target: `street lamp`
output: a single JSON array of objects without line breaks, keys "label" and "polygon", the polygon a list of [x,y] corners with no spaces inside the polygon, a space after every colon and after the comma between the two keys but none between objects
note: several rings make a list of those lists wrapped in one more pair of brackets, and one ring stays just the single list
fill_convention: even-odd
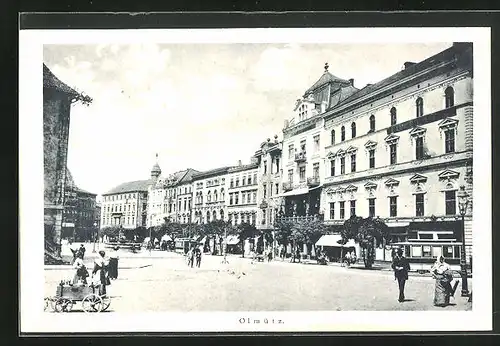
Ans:
[{"label": "street lamp", "polygon": [[230,262],[228,262],[226,257],[227,251],[227,227],[224,227],[225,236],[224,237],[224,257],[222,262],[220,263],[224,264],[228,264]]},{"label": "street lamp", "polygon": [[95,232],[97,229],[97,222],[94,222],[93,227],[94,225],[94,241],[93,248],[92,252],[95,253],[96,253],[96,238],[97,238],[95,234]]},{"label": "street lamp", "polygon": [[457,195],[459,207],[459,211],[462,221],[461,227],[462,229],[462,241],[461,252],[460,265],[461,269],[462,285],[461,296],[465,297],[469,296],[469,292],[468,288],[466,260],[465,241],[465,223],[464,218],[467,211],[467,207],[469,202],[468,196],[469,197],[468,193],[465,190],[465,186],[460,186],[460,190]]}]

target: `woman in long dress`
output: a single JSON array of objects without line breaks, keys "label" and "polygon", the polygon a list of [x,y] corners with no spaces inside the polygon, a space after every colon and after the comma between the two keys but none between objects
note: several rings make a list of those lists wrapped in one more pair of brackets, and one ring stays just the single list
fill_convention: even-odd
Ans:
[{"label": "woman in long dress", "polygon": [[451,281],[453,280],[452,270],[448,263],[446,263],[443,256],[439,256],[431,269],[431,272],[435,280],[435,284],[434,305],[442,307],[448,306],[450,302],[450,298],[454,293],[454,289],[451,285]]},{"label": "woman in long dress", "polygon": [[99,295],[106,295],[106,286],[111,284],[108,275],[108,262],[105,257],[105,251],[99,251],[99,256],[94,262],[94,268],[92,272],[93,284],[99,287]]},{"label": "woman in long dress", "polygon": [[109,256],[109,278],[112,279],[117,279],[118,275],[118,263],[119,257],[118,253],[119,247],[115,246],[113,250]]},{"label": "woman in long dress", "polygon": [[78,284],[78,282],[85,284],[87,283],[87,279],[86,279],[89,275],[87,270],[84,264],[83,259],[81,254],[78,254],[74,262],[73,267],[76,271],[73,279],[73,283],[74,285]]}]

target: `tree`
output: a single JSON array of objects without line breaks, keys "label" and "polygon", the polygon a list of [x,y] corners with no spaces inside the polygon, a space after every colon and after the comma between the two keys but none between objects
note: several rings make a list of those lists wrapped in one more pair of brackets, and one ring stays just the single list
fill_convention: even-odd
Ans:
[{"label": "tree", "polygon": [[274,227],[275,231],[275,235],[277,242],[284,245],[288,245],[291,239],[292,231],[295,222],[283,220],[278,220],[280,221],[275,222]]},{"label": "tree", "polygon": [[244,242],[247,238],[254,237],[259,233],[259,232],[253,224],[246,223],[242,223],[237,226],[238,232],[238,237],[241,244],[242,253],[242,257],[244,257]]},{"label": "tree", "polygon": [[109,227],[105,227],[100,230],[100,235],[102,236],[106,236],[109,238],[113,239],[118,237],[120,233],[120,228],[115,226],[111,226]]},{"label": "tree", "polygon": [[368,268],[372,268],[375,257],[375,246],[376,242],[381,242],[389,239],[389,230],[386,224],[378,218],[375,219],[370,217],[364,219],[361,217],[355,216],[351,216],[351,218],[345,221],[343,229],[341,230],[342,242],[344,245],[350,238],[357,242],[360,246],[365,267]]}]

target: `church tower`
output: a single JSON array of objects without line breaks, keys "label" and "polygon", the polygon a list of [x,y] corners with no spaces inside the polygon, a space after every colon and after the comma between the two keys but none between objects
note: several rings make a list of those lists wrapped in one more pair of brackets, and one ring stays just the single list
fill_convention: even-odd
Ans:
[{"label": "church tower", "polygon": [[161,169],[158,163],[158,154],[156,154],[156,162],[152,168],[151,171],[151,179],[153,180],[157,180],[161,173]]}]

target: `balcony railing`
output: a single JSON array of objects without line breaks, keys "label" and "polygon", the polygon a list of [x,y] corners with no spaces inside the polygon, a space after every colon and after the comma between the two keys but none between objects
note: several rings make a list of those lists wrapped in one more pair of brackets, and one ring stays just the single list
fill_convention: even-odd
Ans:
[{"label": "balcony railing", "polygon": [[308,177],[307,180],[307,184],[309,187],[313,187],[318,186],[320,185],[320,181],[319,177],[315,176],[311,177]]},{"label": "balcony railing", "polygon": [[284,192],[291,191],[293,188],[293,183],[291,182],[284,182],[282,188],[283,186],[283,190]]},{"label": "balcony railing", "polygon": [[306,160],[306,152],[304,151],[302,152],[296,153],[295,156],[295,162],[305,162]]},{"label": "balcony railing", "polygon": [[323,221],[323,216],[321,215],[311,215],[307,216],[288,216],[278,217],[277,220],[283,222],[294,222],[307,221],[311,221],[318,220]]}]

